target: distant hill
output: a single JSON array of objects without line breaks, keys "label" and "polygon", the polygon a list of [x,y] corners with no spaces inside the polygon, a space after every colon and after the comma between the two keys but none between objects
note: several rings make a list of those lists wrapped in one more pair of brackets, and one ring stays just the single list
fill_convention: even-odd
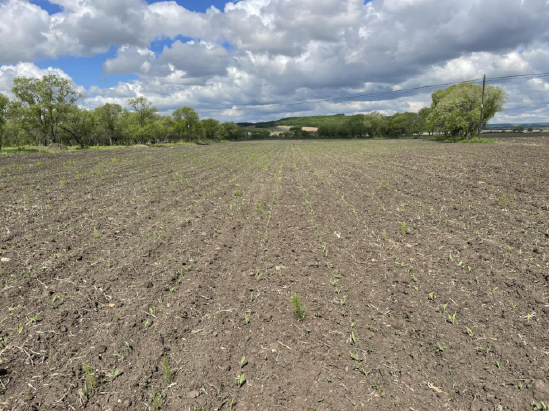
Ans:
[{"label": "distant hill", "polygon": [[546,128],[550,127],[548,122],[538,122],[536,123],[501,123],[487,124],[484,129],[486,130],[497,129],[512,129],[516,127],[522,127],[527,130],[529,128],[537,129]]},{"label": "distant hill", "polygon": [[[329,123],[333,125],[344,122],[348,116],[344,114],[336,114],[334,115],[316,116],[294,117],[283,118],[278,120],[254,123],[249,122],[237,123],[243,127],[270,128],[278,126],[320,127]],[[484,129],[486,130],[503,129],[511,129],[515,127],[522,127],[527,130],[529,128],[537,129],[550,127],[548,122],[538,122],[536,123],[497,123],[487,124]]]},{"label": "distant hill", "polygon": [[273,121],[253,123],[239,123],[241,127],[254,126],[257,128],[267,128],[279,126],[289,126],[312,127],[320,127],[327,124],[343,123],[348,116],[341,114],[334,114],[336,115],[318,116],[294,117],[285,118]]}]

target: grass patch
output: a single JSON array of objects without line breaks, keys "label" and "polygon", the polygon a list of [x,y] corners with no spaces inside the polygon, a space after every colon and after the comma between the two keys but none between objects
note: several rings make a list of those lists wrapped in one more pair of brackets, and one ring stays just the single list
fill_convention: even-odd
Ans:
[{"label": "grass patch", "polygon": [[474,138],[470,139],[463,139],[458,141],[458,143],[486,143],[490,144],[495,143],[497,142],[493,139],[487,138]]}]

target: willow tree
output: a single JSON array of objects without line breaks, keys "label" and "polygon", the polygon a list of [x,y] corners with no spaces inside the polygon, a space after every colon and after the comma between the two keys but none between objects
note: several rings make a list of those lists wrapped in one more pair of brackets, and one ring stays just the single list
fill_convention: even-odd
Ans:
[{"label": "willow tree", "polygon": [[[432,93],[432,110],[428,118],[428,125],[439,131],[443,132],[447,135],[465,137],[471,137],[477,135],[481,112],[482,87],[474,84],[465,82],[460,84],[451,86],[446,89],[436,91]],[[496,113],[503,110],[503,105],[507,98],[507,94],[501,87],[495,86],[486,86],[485,92],[482,123],[485,124],[494,117]]]}]

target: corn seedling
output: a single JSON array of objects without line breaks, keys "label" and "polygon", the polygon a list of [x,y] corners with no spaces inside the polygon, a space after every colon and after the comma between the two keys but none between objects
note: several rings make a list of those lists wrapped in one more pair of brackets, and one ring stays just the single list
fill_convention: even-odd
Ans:
[{"label": "corn seedling", "polygon": [[349,354],[352,359],[358,362],[359,362],[363,361],[363,358],[362,358],[357,354],[351,351],[349,351]]},{"label": "corn seedling", "polygon": [[246,362],[246,358],[244,355],[241,360],[239,362],[239,366],[242,368],[246,365],[247,361]]},{"label": "corn seedling", "polygon": [[245,375],[243,374],[241,374],[237,379],[237,385],[238,387],[242,387],[242,386],[246,381]]},{"label": "corn seedling", "polygon": [[119,368],[115,369],[112,373],[111,371],[111,380],[113,380],[118,376],[119,376],[121,372]]},{"label": "corn seedling", "polygon": [[442,342],[437,342],[437,347],[436,352],[442,352],[446,349],[448,348],[441,343]]},{"label": "corn seedling", "polygon": [[428,296],[429,300],[433,300],[431,301],[435,300],[436,296],[437,295],[433,292],[429,293]]},{"label": "corn seedling", "polygon": [[447,315],[447,319],[451,324],[455,324],[456,322],[456,313],[455,311],[452,315],[450,314]]},{"label": "corn seedling", "polygon": [[533,410],[536,411],[548,411],[549,409],[549,405],[543,401],[539,402],[536,402],[536,401],[532,403]]},{"label": "corn seedling", "polygon": [[532,318],[536,316],[535,312],[527,314],[524,318],[527,320],[528,324],[529,323],[531,319]]},{"label": "corn seedling", "polygon": [[470,337],[474,337],[474,333],[475,335],[474,331],[469,328],[470,327],[465,326],[466,331],[467,333]]}]

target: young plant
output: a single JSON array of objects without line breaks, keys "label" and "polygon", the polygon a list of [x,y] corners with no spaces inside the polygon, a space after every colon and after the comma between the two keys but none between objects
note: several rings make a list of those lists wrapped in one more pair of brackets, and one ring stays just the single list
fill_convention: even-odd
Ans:
[{"label": "young plant", "polygon": [[167,358],[164,356],[162,365],[164,377],[167,384],[170,385],[173,381],[173,374],[172,372]]},{"label": "young plant", "polygon": [[441,343],[442,342],[437,342],[437,347],[436,352],[442,352],[446,349],[448,348]]},{"label": "young plant", "polygon": [[85,374],[85,380],[83,393],[86,399],[94,392],[97,391],[97,382],[95,374],[90,366],[83,362],[82,364],[82,368]]},{"label": "young plant", "polygon": [[353,352],[349,351],[349,354],[352,359],[358,362],[360,362],[364,359],[362,358],[357,354]]},{"label": "young plant", "polygon": [[406,235],[406,222],[401,222],[401,235],[404,236]]},{"label": "young plant", "polygon": [[447,315],[447,320],[452,324],[456,324],[456,313],[455,311],[452,315],[450,314]]},{"label": "young plant", "polygon": [[242,387],[242,386],[246,381],[245,375],[243,374],[241,374],[237,379],[237,383],[238,387]]},{"label": "young plant", "polygon": [[305,318],[307,313],[307,309],[303,303],[301,297],[295,293],[294,293],[291,298],[291,304],[292,310],[297,319],[302,320],[306,319]]}]

